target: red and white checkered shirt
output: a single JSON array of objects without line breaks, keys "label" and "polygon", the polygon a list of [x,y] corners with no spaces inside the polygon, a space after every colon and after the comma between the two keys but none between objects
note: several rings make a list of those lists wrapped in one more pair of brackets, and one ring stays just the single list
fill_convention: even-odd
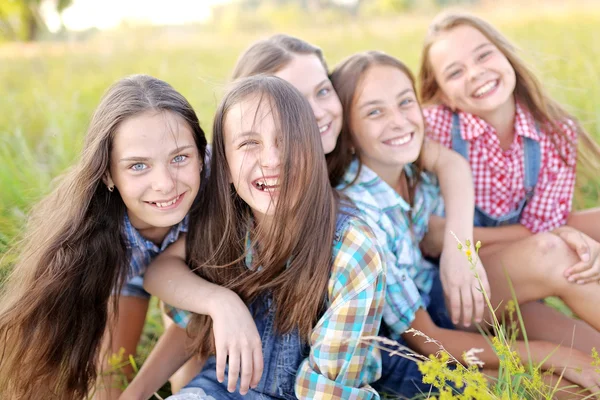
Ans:
[{"label": "red and white checkered shirt", "polygon": [[[526,108],[517,103],[514,128],[515,132],[514,140],[508,150],[502,150],[494,128],[482,119],[472,114],[459,112],[461,135],[469,144],[469,160],[473,175],[475,191],[475,201],[478,207],[493,217],[500,217],[517,208],[520,201],[525,198],[524,175],[524,146],[523,137],[528,137],[540,142],[541,162],[538,180],[533,197],[528,203],[522,213],[520,223],[533,232],[549,231],[565,224],[571,208],[576,176],[576,143],[577,133],[572,120],[559,125],[570,138],[555,134],[556,147],[549,135],[551,126],[541,126],[539,135],[532,116]],[[437,105],[423,109],[428,131],[427,136],[447,147],[452,148],[451,140],[452,110],[445,106]]]}]

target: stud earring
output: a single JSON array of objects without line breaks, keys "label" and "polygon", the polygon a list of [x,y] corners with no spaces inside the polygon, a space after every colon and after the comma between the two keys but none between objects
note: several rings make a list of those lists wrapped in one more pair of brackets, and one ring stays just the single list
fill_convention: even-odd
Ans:
[{"label": "stud earring", "polygon": [[110,186],[107,186],[107,189],[110,191],[108,192],[113,192],[114,190],[114,185]]}]

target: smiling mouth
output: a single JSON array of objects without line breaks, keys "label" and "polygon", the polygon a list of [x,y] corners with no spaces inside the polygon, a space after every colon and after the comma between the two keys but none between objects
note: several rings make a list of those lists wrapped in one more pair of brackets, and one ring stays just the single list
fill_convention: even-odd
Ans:
[{"label": "smiling mouth", "polygon": [[319,128],[320,134],[322,135],[326,133],[328,131],[332,124],[332,122],[329,123],[320,127]]},{"label": "smiling mouth", "polygon": [[280,186],[278,178],[261,178],[256,180],[252,183],[254,187],[260,191],[267,192],[271,192],[278,191]]},{"label": "smiling mouth", "polygon": [[165,201],[161,201],[155,202],[151,201],[147,201],[147,203],[154,207],[161,209],[173,208],[175,206],[179,204],[185,193],[185,192],[169,200]]},{"label": "smiling mouth", "polygon": [[499,81],[498,79],[488,82],[479,88],[473,93],[473,97],[478,98],[484,97],[486,95],[495,89],[499,85]]},{"label": "smiling mouth", "polygon": [[383,141],[384,144],[391,146],[403,146],[407,144],[411,141],[414,136],[414,132],[411,132],[407,134],[402,136]]}]

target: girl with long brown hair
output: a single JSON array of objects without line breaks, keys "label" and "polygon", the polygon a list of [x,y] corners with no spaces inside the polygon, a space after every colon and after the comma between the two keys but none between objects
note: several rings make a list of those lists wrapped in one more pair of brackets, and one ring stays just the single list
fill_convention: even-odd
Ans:
[{"label": "girl with long brown hair", "polygon": [[[242,373],[242,382],[237,386],[237,376],[240,369],[247,371],[248,358],[242,359],[236,354],[229,354],[227,384],[217,374],[217,364],[224,363],[228,354],[218,354],[209,358],[203,370],[180,394],[189,398],[250,399],[286,398],[314,399],[328,395],[338,398],[379,398],[369,385],[380,375],[379,353],[366,338],[379,332],[384,296],[384,270],[378,247],[370,231],[349,204],[339,199],[329,182],[319,131],[309,104],[293,86],[278,77],[258,75],[235,82],[222,101],[215,116],[211,166],[205,195],[193,213],[186,248],[179,246],[168,249],[172,262],[187,263],[194,272],[208,282],[227,288],[237,294],[249,308],[261,338],[262,355],[254,354],[256,364],[264,364],[264,373],[254,377]],[[164,363],[147,363],[124,394],[124,398],[145,398],[189,356],[184,341],[165,335],[156,346]],[[193,338],[193,350],[203,356],[216,354],[210,318],[204,315],[194,315],[187,330]]]},{"label": "girl with long brown hair", "polygon": [[[332,74],[332,80],[344,108],[345,122],[339,139],[347,141],[356,151],[341,185],[342,192],[355,202],[375,234],[384,251],[387,268],[386,304],[383,314],[383,332],[392,338],[405,343],[423,355],[435,354],[440,348],[421,337],[405,331],[411,327],[440,342],[458,360],[462,360],[462,354],[472,348],[486,349],[479,355],[490,375],[497,372],[499,361],[487,339],[480,334],[455,330],[447,314],[438,269],[425,261],[419,247],[427,231],[428,219],[437,210],[440,194],[434,175],[420,169],[425,131],[425,124],[414,86],[414,76],[402,62],[384,53],[372,51],[353,55],[336,67]],[[600,376],[591,366],[592,358],[584,352],[547,342],[530,340],[528,344],[519,341],[515,345],[515,349],[521,358],[554,370],[561,375],[563,367],[570,367],[564,373],[564,377],[596,393],[600,384]],[[420,393],[428,393],[430,388],[424,384],[415,363],[406,359],[383,354],[383,377],[373,385],[376,389],[411,398]],[[499,298],[495,285],[499,277],[490,278],[494,308],[511,298]],[[588,291],[588,301],[595,303],[600,301],[600,293]]]},{"label": "girl with long brown hair", "polygon": [[206,144],[205,135],[190,104],[166,82],[148,76],[136,75],[121,79],[107,91],[93,115],[79,161],[57,182],[54,190],[35,207],[29,220],[23,243],[19,245],[19,255],[0,299],[0,392],[5,399],[83,399],[89,394],[96,380],[103,337],[117,351],[123,345],[128,353],[133,353],[143,325],[148,299],[139,295],[141,284],[136,282],[152,258],[187,230],[187,215],[199,191]]},{"label": "girl with long brown hair", "polygon": [[[317,47],[298,38],[280,34],[254,43],[239,57],[232,76],[237,79],[258,74],[266,74],[278,76],[295,86],[310,104],[321,135],[322,147],[327,161],[330,183],[335,187],[340,181],[350,163],[351,150],[346,141],[337,139],[343,123],[342,107],[329,78],[327,66],[322,51]],[[424,167],[438,175],[442,192],[446,200],[446,214],[450,220],[446,234],[450,238],[450,229],[462,236],[472,236],[472,225],[463,222],[472,220],[472,184],[470,179],[456,179],[456,172],[468,174],[468,163],[458,155],[433,142],[426,144]],[[163,256],[149,267],[144,283],[148,290],[170,304],[201,314],[209,313],[216,308],[210,305],[210,298],[205,291],[217,290],[191,274],[188,268],[170,262]],[[452,315],[455,321],[468,325],[472,320],[481,321],[484,310],[483,297],[476,281],[463,257],[455,252],[444,251],[441,259],[444,287],[450,297]],[[222,300],[220,307],[228,309],[233,318],[226,319],[217,314],[212,316],[217,319],[214,323],[217,353],[229,354],[234,353],[244,358],[239,349],[251,344],[259,345],[258,334],[247,312],[237,297],[230,294],[226,301]],[[484,288],[489,291],[485,270],[479,269]],[[224,364],[220,363],[218,374],[222,377]],[[258,347],[247,353],[260,352]],[[455,248],[448,240],[446,246]]]},{"label": "girl with long brown hair", "polygon": [[[475,184],[475,238],[485,243],[480,254],[489,274],[495,274],[501,282],[506,283],[503,270],[507,271],[522,303],[555,293],[563,298],[569,294],[558,290],[563,282],[554,282],[552,276],[563,281],[576,296],[571,299],[582,319],[592,324],[596,332],[582,326],[575,335],[583,335],[573,344],[587,350],[596,342],[600,324],[596,312],[586,293],[597,290],[600,282],[600,209],[571,213],[576,174],[577,142],[581,142],[582,163],[590,171],[597,170],[600,157],[600,147],[565,109],[546,94],[537,78],[519,56],[514,46],[493,26],[476,16],[451,13],[439,15],[430,25],[423,49],[419,83],[430,138],[456,150],[470,162]],[[568,328],[564,334],[552,327],[566,324],[564,315],[538,302],[531,302],[522,308],[529,336],[570,343],[572,331]],[[430,222],[430,232],[444,231],[444,219],[434,217]],[[504,284],[492,288],[502,297],[510,297],[510,288]],[[549,276],[531,289],[531,282],[542,275]],[[547,256],[555,253],[562,248],[566,254],[545,260]],[[543,258],[533,258],[532,254],[541,254]]]}]

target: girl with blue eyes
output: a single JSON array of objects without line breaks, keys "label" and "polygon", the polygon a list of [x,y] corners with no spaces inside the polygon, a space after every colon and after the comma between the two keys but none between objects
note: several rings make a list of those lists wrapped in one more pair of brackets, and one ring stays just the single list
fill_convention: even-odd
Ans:
[{"label": "girl with blue eyes", "polygon": [[[135,351],[144,323],[150,295],[142,287],[143,274],[149,263],[187,230],[187,215],[199,192],[202,179],[206,140],[195,113],[187,100],[165,82],[148,76],[138,75],[122,79],[108,90],[92,117],[80,159],[57,183],[53,191],[37,205],[33,212],[11,276],[0,299],[0,393],[7,398],[36,398],[77,399],[86,398],[95,384],[99,366],[108,367],[101,354],[102,342],[107,356],[125,348],[124,360]],[[110,387],[113,380],[109,377],[97,394],[101,398],[117,398],[118,389]]]}]

